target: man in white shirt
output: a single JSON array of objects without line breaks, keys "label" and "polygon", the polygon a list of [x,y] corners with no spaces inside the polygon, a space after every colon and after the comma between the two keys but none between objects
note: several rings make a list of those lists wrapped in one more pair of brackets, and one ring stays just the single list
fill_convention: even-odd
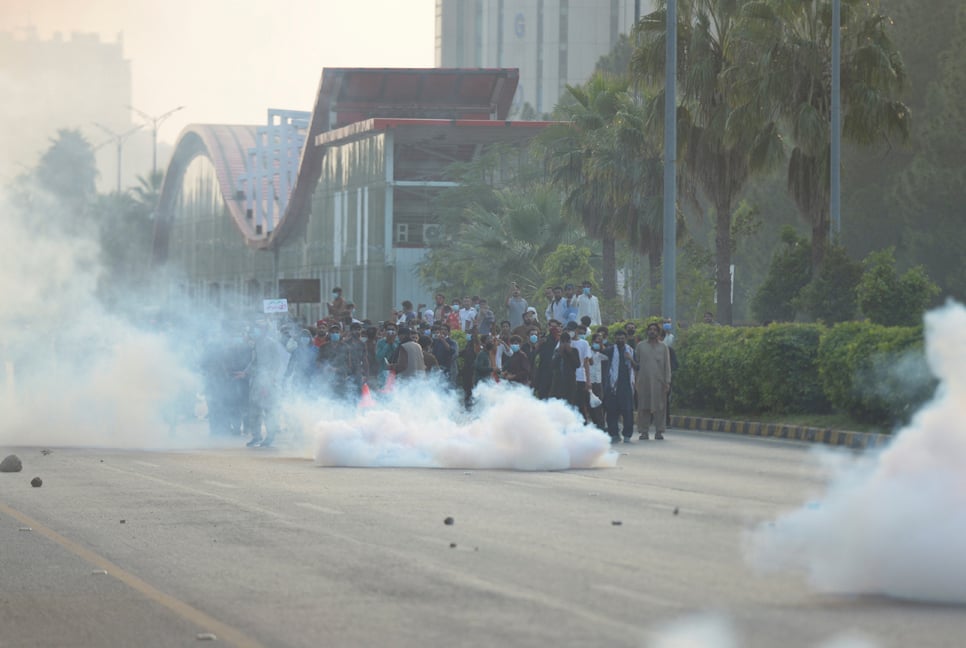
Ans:
[{"label": "man in white shirt", "polygon": [[581,294],[576,297],[576,301],[578,312],[578,320],[580,320],[585,316],[591,317],[591,326],[600,326],[601,320],[599,301],[596,296],[591,294],[592,288],[590,281],[583,281]]},{"label": "man in white shirt", "polygon": [[579,351],[580,365],[576,370],[577,396],[585,422],[590,422],[589,394],[591,390],[591,384],[587,379],[590,375],[590,361],[593,356],[593,352],[587,338],[587,327],[570,321],[565,328],[572,335],[571,346]]},{"label": "man in white shirt", "polygon": [[471,300],[469,297],[464,297],[462,307],[459,311],[459,317],[461,330],[465,332],[471,332],[476,325],[477,315],[477,311],[473,308]]},{"label": "man in white shirt", "polygon": [[553,297],[548,306],[545,313],[545,317],[548,321],[552,319],[565,323],[568,321],[566,316],[568,304],[564,297],[563,288],[558,286],[553,288]]}]

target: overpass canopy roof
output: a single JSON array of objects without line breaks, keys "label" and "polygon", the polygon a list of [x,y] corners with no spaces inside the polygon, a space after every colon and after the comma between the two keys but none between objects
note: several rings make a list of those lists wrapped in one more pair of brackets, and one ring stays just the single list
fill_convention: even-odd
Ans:
[{"label": "overpass canopy roof", "polygon": [[503,120],[507,118],[519,78],[518,69],[387,68],[325,68],[323,73],[313,118],[322,132],[371,118],[387,117],[404,118],[489,119]]}]

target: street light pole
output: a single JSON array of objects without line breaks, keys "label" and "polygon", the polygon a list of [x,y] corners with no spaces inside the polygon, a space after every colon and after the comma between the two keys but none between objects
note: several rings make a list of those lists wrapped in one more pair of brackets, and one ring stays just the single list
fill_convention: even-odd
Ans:
[{"label": "street light pole", "polygon": [[124,142],[133,134],[143,127],[139,125],[125,132],[120,134],[105,126],[94,121],[95,125],[113,138],[116,144],[117,154],[117,193],[121,192],[122,151]]},{"label": "street light pole", "polygon": [[666,29],[665,108],[664,123],[664,173],[663,230],[663,300],[662,308],[664,317],[676,322],[676,198],[677,190],[676,167],[677,137],[676,121],[677,15],[676,0],[667,0]]},{"label": "street light pole", "polygon": [[841,70],[841,5],[840,0],[832,0],[831,87],[831,130],[830,153],[830,200],[831,238],[833,243],[839,241],[841,226]]},{"label": "street light pole", "polygon": [[179,106],[168,111],[158,116],[152,116],[134,107],[129,105],[128,108],[136,113],[147,122],[151,122],[152,133],[153,155],[152,175],[157,174],[157,153],[158,131],[163,122],[175,113],[185,108],[185,106]]}]

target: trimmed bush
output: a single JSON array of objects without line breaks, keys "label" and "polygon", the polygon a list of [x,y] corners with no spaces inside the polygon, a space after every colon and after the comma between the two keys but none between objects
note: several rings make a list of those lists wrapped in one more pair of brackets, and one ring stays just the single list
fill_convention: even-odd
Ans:
[{"label": "trimmed bush", "polygon": [[824,335],[819,350],[819,375],[824,389],[834,407],[861,421],[886,425],[895,425],[908,421],[910,415],[933,395],[937,383],[929,370],[924,356],[922,327],[887,327],[866,322],[849,322],[835,326]]},{"label": "trimmed bush", "polygon": [[828,329],[818,324],[774,324],[765,328],[761,336],[753,369],[760,384],[760,409],[778,413],[825,413],[829,411],[829,402],[823,390],[818,371],[818,353],[821,336]]}]

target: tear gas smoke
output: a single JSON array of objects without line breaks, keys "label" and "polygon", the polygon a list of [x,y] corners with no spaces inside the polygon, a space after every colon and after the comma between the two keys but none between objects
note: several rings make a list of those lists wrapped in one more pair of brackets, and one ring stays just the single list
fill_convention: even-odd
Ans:
[{"label": "tear gas smoke", "polygon": [[[659,629],[649,644],[653,648],[734,648],[745,644],[733,621],[723,614],[717,613],[705,613],[684,617],[674,621]],[[877,644],[870,639],[854,633],[835,637],[819,645],[819,648],[876,648]]]},{"label": "tear gas smoke", "polygon": [[194,392],[199,382],[170,337],[136,327],[120,316],[104,310],[96,295],[100,269],[97,234],[69,221],[77,215],[57,207],[41,193],[36,194],[30,213],[20,213],[0,199],[0,204],[9,217],[0,244],[0,376],[0,445],[62,445],[132,447],[168,447],[186,443],[172,436],[166,416],[175,395]]},{"label": "tear gas smoke", "polygon": [[850,460],[839,458],[825,462],[834,473],[824,498],[759,527],[749,538],[746,555],[752,564],[764,570],[802,569],[817,590],[829,593],[874,594],[932,602],[966,603],[966,460],[966,308],[952,303],[926,316],[926,357],[940,384],[934,399],[920,410],[884,451]]},{"label": "tear gas smoke", "polygon": [[557,470],[615,466],[618,454],[611,450],[609,436],[594,427],[586,426],[578,413],[560,400],[541,401],[532,397],[527,390],[502,384],[483,384],[477,388],[475,405],[471,413],[464,412],[457,399],[428,382],[400,385],[386,404],[364,409],[349,418],[323,420],[316,425],[317,442],[316,462],[325,466],[470,468],[474,469]]}]

